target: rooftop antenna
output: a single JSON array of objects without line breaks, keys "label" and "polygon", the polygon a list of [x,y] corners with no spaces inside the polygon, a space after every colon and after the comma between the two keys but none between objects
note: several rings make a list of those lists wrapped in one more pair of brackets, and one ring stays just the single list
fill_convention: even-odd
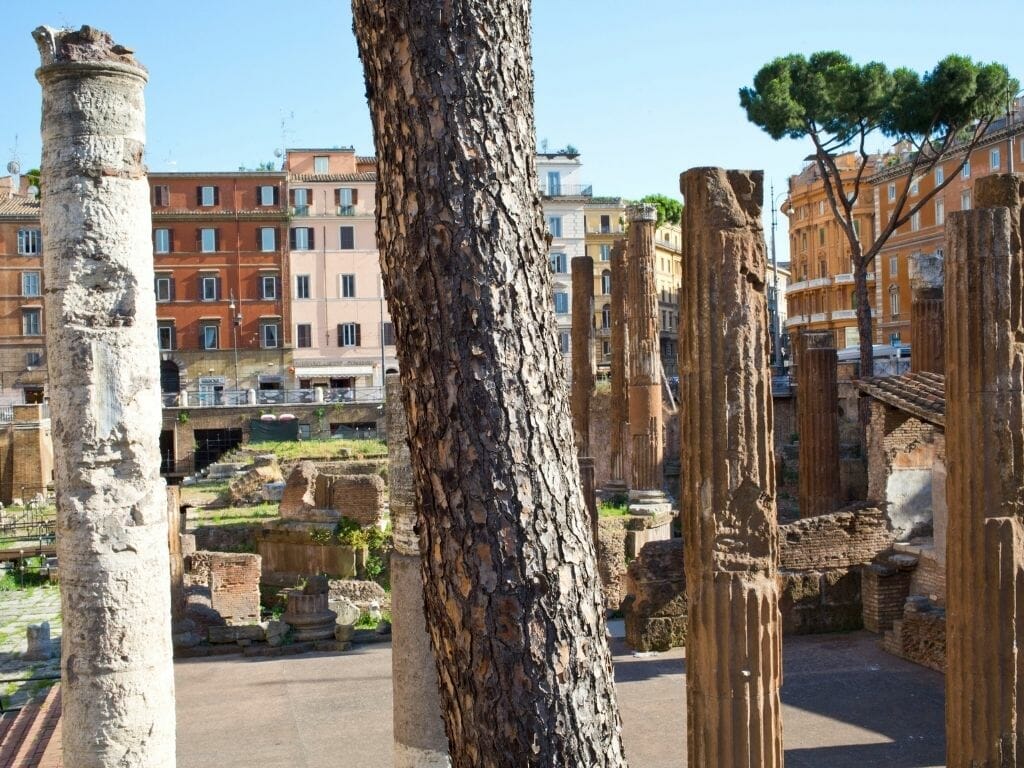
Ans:
[{"label": "rooftop antenna", "polygon": [[8,173],[10,174],[12,183],[12,193],[17,194],[20,190],[20,181],[21,165],[18,150],[18,137],[15,133],[14,142],[14,147],[8,150],[11,154],[11,158],[6,167]]}]

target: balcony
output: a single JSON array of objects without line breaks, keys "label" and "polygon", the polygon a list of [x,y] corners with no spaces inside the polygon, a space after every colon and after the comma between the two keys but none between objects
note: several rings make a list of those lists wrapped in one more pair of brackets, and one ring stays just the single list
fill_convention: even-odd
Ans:
[{"label": "balcony", "polygon": [[856,310],[852,309],[845,309],[843,310],[837,310],[832,312],[832,320],[847,320],[856,319]]},{"label": "balcony", "polygon": [[311,207],[310,205],[295,205],[290,208],[290,213],[294,216],[309,216]]},{"label": "balcony", "polygon": [[829,313],[823,312],[821,313],[815,313],[810,315],[810,322],[813,323],[824,322],[828,321],[829,317]]},{"label": "balcony", "polygon": [[610,226],[608,227],[588,227],[586,230],[586,234],[591,235],[620,235],[625,233],[625,228],[621,226]]},{"label": "balcony", "polygon": [[592,185],[568,185],[564,184],[554,185],[544,185],[542,184],[539,189],[539,193],[545,197],[593,197]]},{"label": "balcony", "polygon": [[329,389],[317,387],[308,389],[274,390],[191,390],[178,393],[163,393],[163,405],[167,408],[251,407],[256,406],[284,406],[300,404],[335,403],[380,403],[384,401],[384,387],[362,387]]},{"label": "balcony", "polygon": [[786,319],[785,323],[785,327],[788,328],[799,325],[807,324],[809,318],[805,315],[795,315]]},{"label": "balcony", "polygon": [[360,215],[355,205],[341,205],[336,207],[336,215],[346,217]]},{"label": "balcony", "polygon": [[826,287],[831,284],[831,278],[827,277],[820,277],[808,281],[807,288],[813,288]]},{"label": "balcony", "polygon": [[852,284],[854,281],[854,277],[853,273],[843,273],[835,275],[834,280],[835,284]]},{"label": "balcony", "polygon": [[786,294],[792,293],[803,290],[808,288],[808,281],[807,280],[790,283],[786,290]]}]

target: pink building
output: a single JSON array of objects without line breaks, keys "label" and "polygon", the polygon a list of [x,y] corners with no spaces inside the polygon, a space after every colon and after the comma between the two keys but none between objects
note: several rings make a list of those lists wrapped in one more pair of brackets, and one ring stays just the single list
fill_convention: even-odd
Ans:
[{"label": "pink building", "polygon": [[304,388],[352,389],[357,399],[361,388],[382,386],[384,373],[397,370],[393,327],[383,295],[375,233],[374,202],[376,167],[374,158],[357,156],[353,148],[333,149],[288,149],[284,168],[289,178],[289,208],[291,215],[289,238],[294,359],[293,386]]}]

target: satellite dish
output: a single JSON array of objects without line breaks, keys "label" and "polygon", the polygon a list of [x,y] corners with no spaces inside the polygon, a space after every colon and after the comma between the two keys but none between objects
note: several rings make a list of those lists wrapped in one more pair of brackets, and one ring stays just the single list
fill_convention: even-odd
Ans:
[{"label": "satellite dish", "polygon": [[34,197],[38,195],[40,189],[35,185],[30,185],[27,190],[28,194]]},{"label": "satellite dish", "polygon": [[278,148],[274,150],[274,156],[278,158],[282,157],[283,153],[281,149]]},{"label": "satellite dish", "polygon": [[17,175],[20,174],[20,163],[16,160],[12,160],[7,164],[6,168],[8,172],[13,175]]}]

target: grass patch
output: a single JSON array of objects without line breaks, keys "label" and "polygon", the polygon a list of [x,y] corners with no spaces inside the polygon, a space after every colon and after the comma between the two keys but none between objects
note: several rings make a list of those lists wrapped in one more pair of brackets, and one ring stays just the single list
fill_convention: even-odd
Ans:
[{"label": "grass patch", "polygon": [[279,507],[279,502],[265,502],[257,505],[203,509],[192,509],[189,516],[189,522],[193,525],[225,525],[248,522],[259,521],[278,517]]},{"label": "grass patch", "polygon": [[[357,629],[376,629],[379,622],[371,618],[369,613],[363,612],[354,626]],[[381,621],[391,622],[391,613],[388,611],[381,611],[382,616]]]},{"label": "grass patch", "polygon": [[251,443],[245,446],[245,451],[253,455],[274,453],[282,461],[302,459],[327,460],[339,460],[349,458],[363,458],[387,455],[387,448],[384,441],[373,439],[326,439],[320,440],[288,441]]},{"label": "grass patch", "polygon": [[598,504],[599,517],[620,517],[629,515],[628,503],[626,501],[616,502],[605,501]]}]

